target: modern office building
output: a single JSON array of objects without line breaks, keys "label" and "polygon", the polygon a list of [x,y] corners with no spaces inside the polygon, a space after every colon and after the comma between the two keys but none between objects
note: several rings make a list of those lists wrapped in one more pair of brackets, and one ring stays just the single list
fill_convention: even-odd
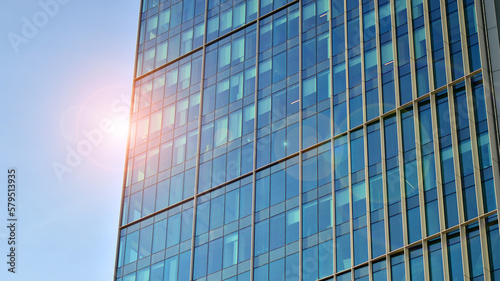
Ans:
[{"label": "modern office building", "polygon": [[227,280],[236,281],[315,280],[500,280],[500,239],[498,219],[500,202],[499,134],[498,120],[500,103],[500,2],[496,0],[247,0],[143,0],[141,7],[131,122],[118,244],[115,281]]}]

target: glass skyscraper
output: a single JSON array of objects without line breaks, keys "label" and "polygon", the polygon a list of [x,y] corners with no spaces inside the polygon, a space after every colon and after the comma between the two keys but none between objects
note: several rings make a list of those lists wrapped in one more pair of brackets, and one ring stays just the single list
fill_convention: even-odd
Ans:
[{"label": "glass skyscraper", "polygon": [[498,109],[500,70],[500,2],[496,0],[232,0],[143,0],[141,6],[129,143],[125,171],[115,281],[228,280],[232,281],[349,280],[500,280],[500,239],[498,219],[500,192]]}]

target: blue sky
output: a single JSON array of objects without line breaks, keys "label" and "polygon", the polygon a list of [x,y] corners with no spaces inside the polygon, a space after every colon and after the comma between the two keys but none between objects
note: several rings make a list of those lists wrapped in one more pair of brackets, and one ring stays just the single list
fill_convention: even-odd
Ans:
[{"label": "blue sky", "polygon": [[[0,2],[0,92],[1,96],[0,111],[1,128],[0,157],[0,280],[56,280],[89,281],[112,280],[115,255],[119,210],[128,125],[128,105],[131,93],[139,4],[139,0],[85,0],[28,0],[22,1],[6,0]],[[10,166],[18,169],[17,202],[17,257],[16,274],[7,273],[7,170]]]}]

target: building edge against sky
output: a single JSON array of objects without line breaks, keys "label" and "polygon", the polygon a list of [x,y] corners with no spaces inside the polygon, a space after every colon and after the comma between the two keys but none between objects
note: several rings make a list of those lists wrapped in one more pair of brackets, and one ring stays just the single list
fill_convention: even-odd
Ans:
[{"label": "building edge against sky", "polygon": [[499,137],[500,50],[500,3],[487,0],[335,0],[303,1],[143,0],[141,6],[131,119],[115,273],[115,281],[178,280],[500,280],[500,236],[498,226],[500,199]]}]

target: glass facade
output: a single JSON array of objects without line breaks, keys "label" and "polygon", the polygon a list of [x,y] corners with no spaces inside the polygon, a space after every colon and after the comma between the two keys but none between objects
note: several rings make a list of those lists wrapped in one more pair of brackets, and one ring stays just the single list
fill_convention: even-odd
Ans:
[{"label": "glass facade", "polygon": [[500,280],[500,237],[498,220],[500,175],[498,148],[498,126],[489,70],[491,62],[485,36],[484,0],[142,0],[140,15],[131,120],[115,272],[115,281],[305,280]]}]

